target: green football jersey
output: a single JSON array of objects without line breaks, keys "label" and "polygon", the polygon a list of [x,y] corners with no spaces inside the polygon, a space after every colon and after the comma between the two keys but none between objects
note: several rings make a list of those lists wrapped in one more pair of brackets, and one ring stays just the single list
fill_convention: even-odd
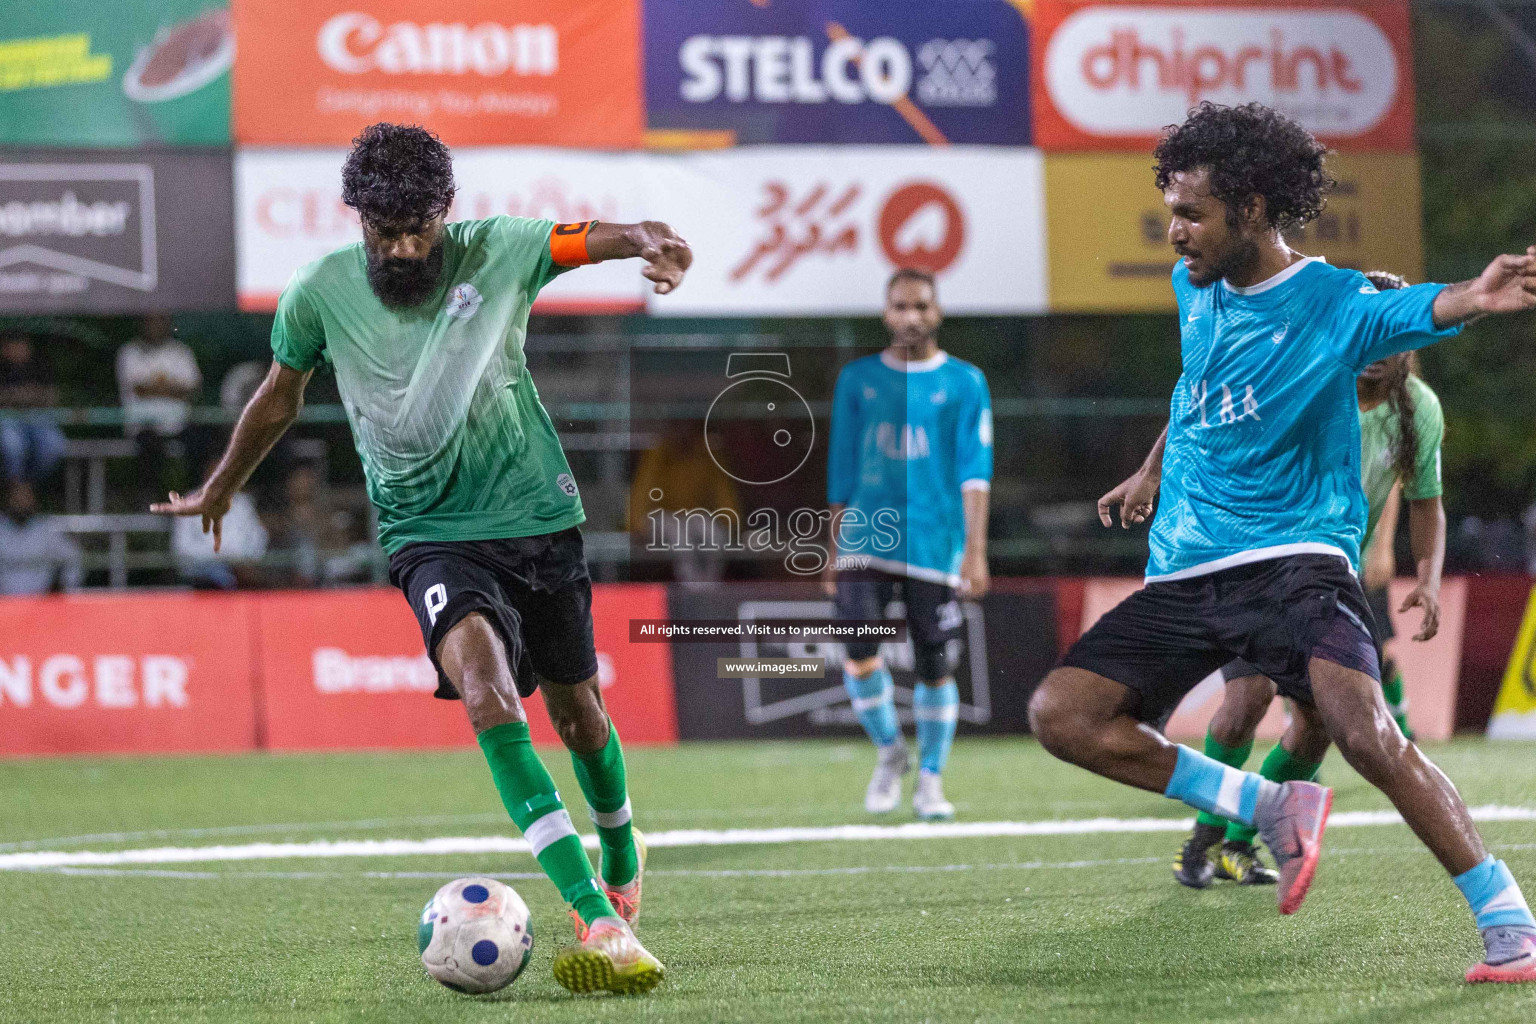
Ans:
[{"label": "green football jersey", "polygon": [[[1400,437],[1398,416],[1388,402],[1383,402],[1371,410],[1360,414],[1362,442],[1362,487],[1368,503],[1368,523],[1363,549],[1368,546],[1392,488],[1397,483],[1396,456]],[[1412,478],[1404,481],[1403,496],[1404,500],[1418,500],[1442,496],[1441,465],[1441,446],[1444,430],[1443,414],[1438,398],[1432,389],[1416,376],[1409,375],[1407,383],[1414,405],[1413,427],[1418,439],[1417,459]]]},{"label": "green football jersey", "polygon": [[379,512],[380,544],[390,555],[411,542],[481,540],[546,534],[585,521],[577,487],[556,434],[528,372],[523,349],[530,307],[540,289],[566,268],[555,264],[550,246],[553,221],[496,217],[446,225],[442,280],[432,298],[400,311],[383,306],[368,284],[362,243],[344,247],[300,268],[282,293],[272,334],[274,358],[294,370],[309,371],[323,360],[332,364],[365,473],[368,495]]}]

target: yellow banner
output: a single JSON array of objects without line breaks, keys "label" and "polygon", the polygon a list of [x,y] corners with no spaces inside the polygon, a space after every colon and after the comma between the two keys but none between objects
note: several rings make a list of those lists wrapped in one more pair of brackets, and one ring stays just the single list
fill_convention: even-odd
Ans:
[{"label": "yellow banner", "polygon": [[1488,737],[1499,739],[1536,739],[1536,590],[1533,590],[1488,727]]},{"label": "yellow banner", "polygon": [[[1166,239],[1168,213],[1154,184],[1150,154],[1107,153],[1047,155],[1045,168],[1050,309],[1054,312],[1126,312],[1172,310],[1175,306],[1168,279],[1176,258]],[[1339,183],[1320,219],[1288,238],[1292,246],[1309,255],[1320,255],[1336,266],[1389,270],[1416,282],[1422,280],[1422,243],[1419,162],[1416,154],[1332,154],[1327,166]]]}]

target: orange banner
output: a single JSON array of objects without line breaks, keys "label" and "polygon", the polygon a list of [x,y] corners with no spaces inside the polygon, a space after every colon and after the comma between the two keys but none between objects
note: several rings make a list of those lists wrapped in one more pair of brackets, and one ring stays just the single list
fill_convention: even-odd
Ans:
[{"label": "orange banner", "polygon": [[[262,595],[251,598],[257,610],[260,672],[267,746],[274,749],[399,748],[459,746],[473,743],[473,734],[461,703],[432,698],[438,677],[425,651],[416,621],[398,590],[382,589]],[[600,680],[609,711],[625,741],[639,743],[672,742],[677,736],[669,649],[663,645],[629,644],[626,632],[629,617],[665,617],[665,587],[612,585],[594,588],[593,611]],[[535,743],[559,742],[537,695],[525,707]]]},{"label": "orange banner", "polygon": [[225,751],[252,749],[257,737],[249,603],[239,596],[174,594],[133,596],[103,595],[0,599],[0,754],[38,754]]},{"label": "orange banner", "polygon": [[528,0],[514,5],[488,0],[236,0],[232,4],[238,45],[233,74],[233,133],[238,143],[273,145],[346,145],[365,125],[379,121],[424,124],[451,145],[551,145],[594,148],[632,148],[641,145],[644,121],[640,72],[640,17],[638,0]]}]

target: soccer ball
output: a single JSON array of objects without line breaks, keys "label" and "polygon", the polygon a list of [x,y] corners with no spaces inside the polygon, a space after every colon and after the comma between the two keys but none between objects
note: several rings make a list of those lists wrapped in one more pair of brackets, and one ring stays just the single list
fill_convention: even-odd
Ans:
[{"label": "soccer ball", "polygon": [[513,888],[488,877],[461,878],[444,885],[425,906],[418,929],[418,942],[422,963],[428,974],[450,989],[467,994],[482,994],[502,989],[518,977],[531,956],[533,941],[529,909]]}]

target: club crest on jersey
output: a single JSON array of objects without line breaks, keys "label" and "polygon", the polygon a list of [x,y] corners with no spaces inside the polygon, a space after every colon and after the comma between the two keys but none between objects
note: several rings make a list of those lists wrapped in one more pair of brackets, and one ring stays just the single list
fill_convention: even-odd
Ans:
[{"label": "club crest on jersey", "polygon": [[444,310],[449,316],[467,320],[474,316],[483,302],[483,297],[473,285],[466,282],[455,286],[451,291],[445,304]]},{"label": "club crest on jersey", "polygon": [[562,492],[568,496],[573,498],[577,496],[578,491],[576,483],[571,475],[567,473],[560,473],[556,479],[556,484]]}]

